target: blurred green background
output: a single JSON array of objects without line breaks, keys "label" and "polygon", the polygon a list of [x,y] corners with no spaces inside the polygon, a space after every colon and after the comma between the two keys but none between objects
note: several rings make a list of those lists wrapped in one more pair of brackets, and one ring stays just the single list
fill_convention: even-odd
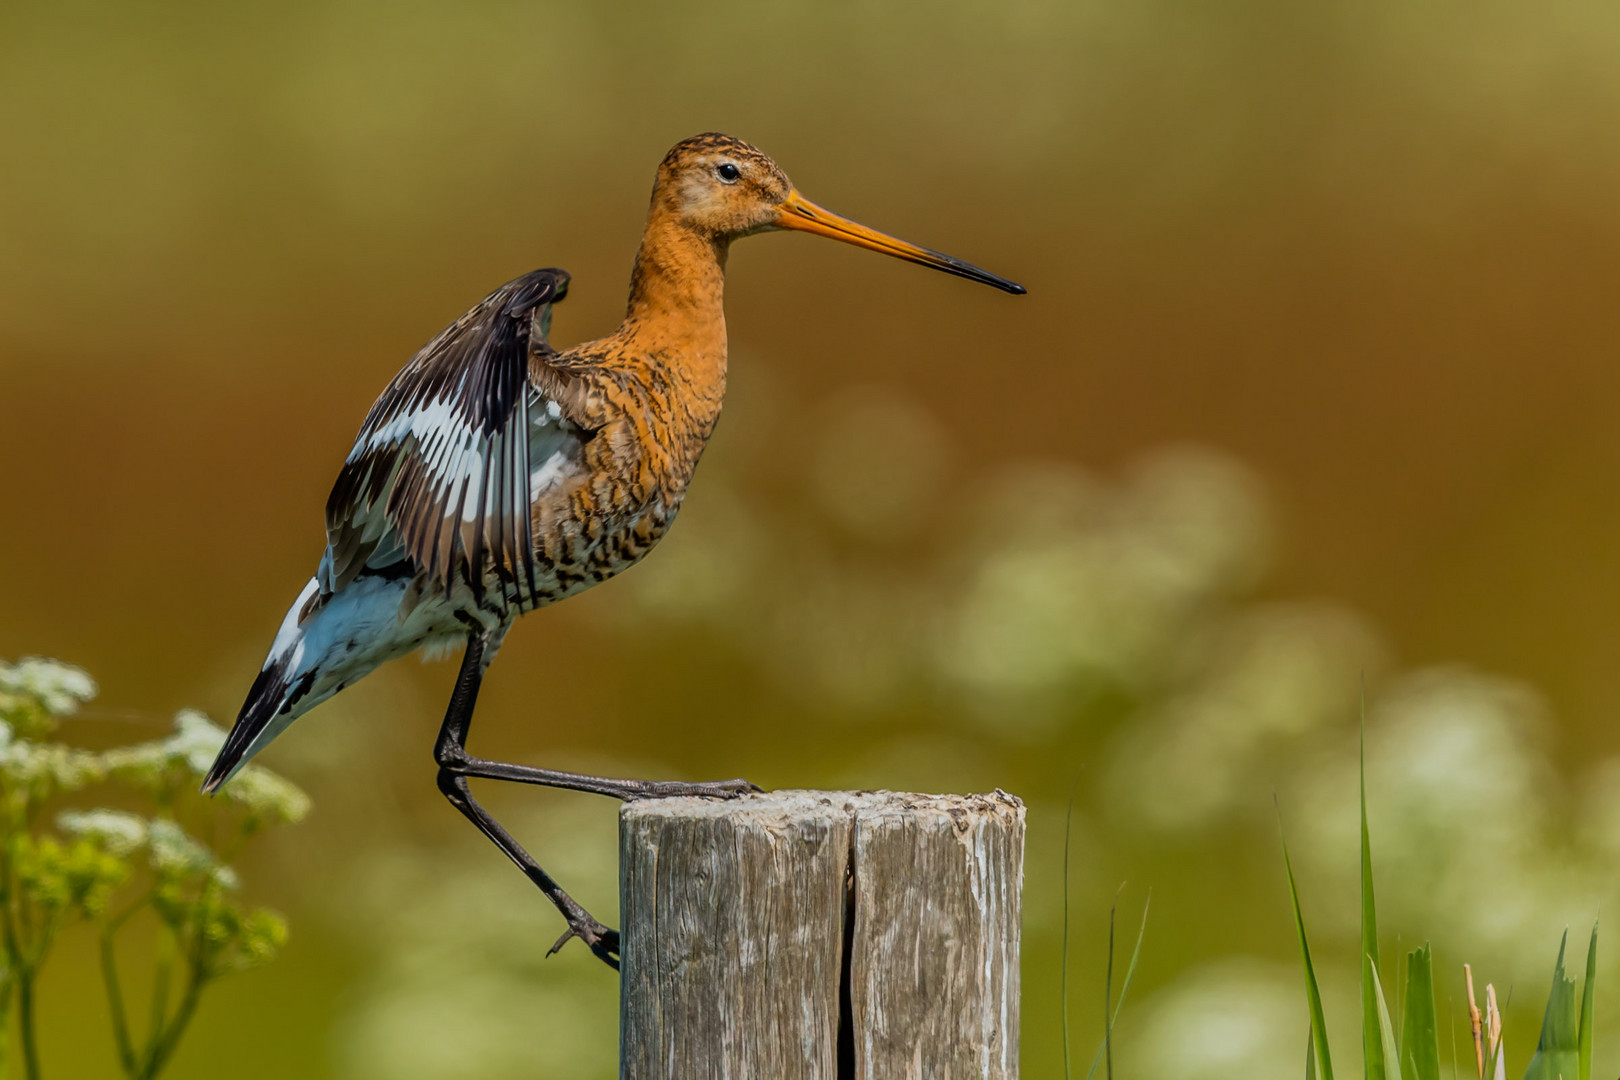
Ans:
[{"label": "blurred green background", "polygon": [[[750,238],[730,259],[731,399],[678,528],[644,566],[514,631],[485,688],[473,746],[488,757],[670,777],[746,776],[767,786],[1005,787],[1029,801],[1023,1030],[1025,1076],[1057,1075],[1063,806],[1076,789],[1071,971],[1080,1058],[1097,1038],[1107,907],[1122,879],[1128,908],[1155,890],[1144,963],[1120,1032],[1120,1076],[1297,1076],[1306,1030],[1271,798],[1282,805],[1337,1027],[1356,1018],[1354,716],[1365,679],[1374,847],[1386,933],[1434,940],[1442,1018],[1465,960],[1512,995],[1507,1041],[1514,1070],[1532,1046],[1557,934],[1612,900],[1620,839],[1620,498],[1620,364],[1619,9],[1585,0],[1301,5],[1280,0],[885,4],[9,3],[0,7],[0,462],[5,469],[0,655],[53,654],[95,673],[104,695],[75,726],[86,743],[154,737],[183,705],[230,720],[287,605],[315,565],[326,492],[370,401],[413,350],[498,283],[545,264],[576,275],[553,336],[564,347],[615,325],[655,163],[676,139],[717,128],[757,142],[824,206],[1025,282],[1022,300],[803,236]],[[406,662],[384,670],[294,727],[264,758],[312,791],[316,811],[245,867],[251,895],[290,913],[294,939],[284,960],[221,986],[205,1006],[172,1075],[414,1080],[614,1075],[617,980],[577,947],[541,962],[560,925],[552,910],[435,793],[429,748],[455,668]],[[489,802],[599,916],[614,914],[614,806],[583,797],[491,789]],[[90,942],[77,942],[45,981],[47,1076],[111,1075]],[[1616,965],[1604,959],[1598,1071],[1620,1068]]]}]

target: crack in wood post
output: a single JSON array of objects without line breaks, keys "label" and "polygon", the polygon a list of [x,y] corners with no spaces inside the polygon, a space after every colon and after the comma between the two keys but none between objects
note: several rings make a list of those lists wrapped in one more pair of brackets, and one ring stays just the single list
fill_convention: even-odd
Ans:
[{"label": "crack in wood post", "polygon": [[839,972],[839,1023],[837,1035],[837,1080],[855,1080],[856,1070],[855,1037],[852,995],[852,960],[856,915],[856,877],[857,871],[855,841],[856,836],[855,815],[852,809],[850,817],[849,842],[846,854],[841,952]]}]

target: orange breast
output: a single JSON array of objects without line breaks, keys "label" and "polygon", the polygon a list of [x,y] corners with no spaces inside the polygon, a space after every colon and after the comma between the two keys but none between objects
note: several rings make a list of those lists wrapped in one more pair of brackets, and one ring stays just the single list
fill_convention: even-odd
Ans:
[{"label": "orange breast", "polygon": [[718,419],[724,388],[724,363],[697,370],[666,351],[636,357],[618,348],[587,361],[582,356],[559,358],[586,388],[585,421],[595,433],[581,448],[580,470],[566,482],[537,498],[532,509],[533,535],[537,562],[557,583],[560,599],[618,573],[639,561],[662,538],[679,510],[699,459]]}]

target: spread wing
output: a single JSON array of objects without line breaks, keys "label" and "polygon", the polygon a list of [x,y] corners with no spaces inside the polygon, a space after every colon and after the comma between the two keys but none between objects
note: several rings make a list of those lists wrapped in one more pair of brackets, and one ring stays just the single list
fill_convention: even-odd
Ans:
[{"label": "spread wing", "polygon": [[326,515],[328,548],[320,573],[322,591],[329,594],[347,585],[371,562],[395,562],[401,555],[447,593],[460,575],[481,599],[487,567],[514,586],[525,608],[537,592],[530,526],[530,415],[538,407],[558,422],[561,414],[530,382],[530,354],[551,352],[544,339],[550,304],[565,297],[569,275],[560,269],[534,271],[501,287],[435,338],[408,363],[373,406],[329,498]]}]

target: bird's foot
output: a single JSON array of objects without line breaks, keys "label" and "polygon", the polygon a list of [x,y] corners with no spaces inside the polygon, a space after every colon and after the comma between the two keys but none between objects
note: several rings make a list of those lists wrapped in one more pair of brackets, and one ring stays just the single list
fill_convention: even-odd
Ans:
[{"label": "bird's foot", "polygon": [[763,793],[765,789],[741,778],[732,780],[700,782],[657,781],[644,781],[628,797],[628,801],[681,797],[693,797],[733,799],[749,794]]},{"label": "bird's foot", "polygon": [[568,916],[568,927],[547,952],[546,957],[554,955],[571,939],[578,938],[584,942],[598,958],[615,970],[619,970],[620,937],[618,932],[603,925],[587,913],[581,911]]}]

